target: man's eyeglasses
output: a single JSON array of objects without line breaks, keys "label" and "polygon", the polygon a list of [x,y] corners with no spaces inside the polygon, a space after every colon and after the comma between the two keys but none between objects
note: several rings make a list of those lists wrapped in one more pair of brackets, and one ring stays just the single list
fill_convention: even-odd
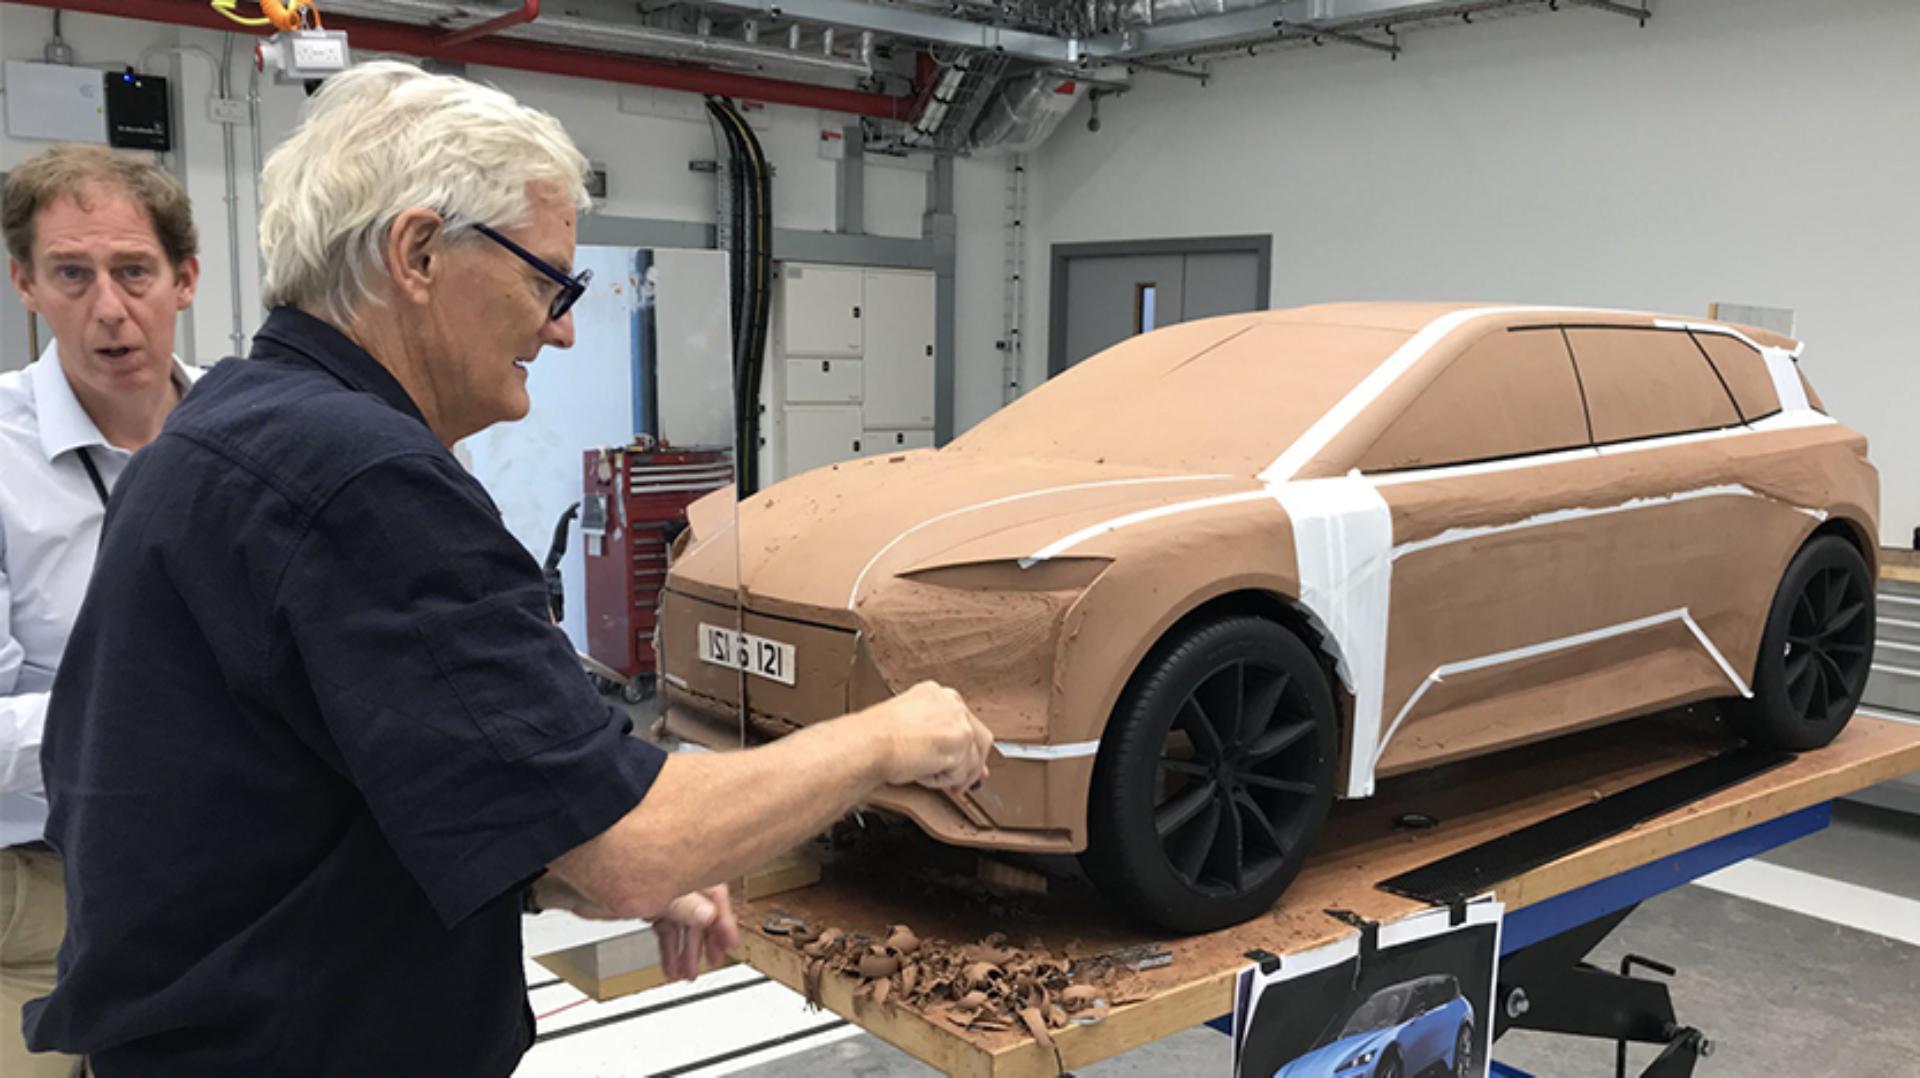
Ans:
[{"label": "man's eyeglasses", "polygon": [[494,229],[483,224],[475,224],[474,228],[480,233],[508,250],[557,284],[560,289],[549,306],[550,320],[557,321],[566,315],[583,294],[592,278],[592,269],[584,269],[576,275],[570,276],[510,240]]}]

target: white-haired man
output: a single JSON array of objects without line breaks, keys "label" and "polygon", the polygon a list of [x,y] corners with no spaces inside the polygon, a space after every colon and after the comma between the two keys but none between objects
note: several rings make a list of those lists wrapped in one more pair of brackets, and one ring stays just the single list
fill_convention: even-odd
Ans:
[{"label": "white-haired man", "polygon": [[379,63],[330,79],[301,128],[268,162],[261,227],[271,313],[247,362],[227,361],[206,377],[130,470],[55,688],[44,756],[51,807],[48,839],[66,854],[72,913],[56,991],[27,1007],[29,1044],[87,1054],[95,1074],[508,1075],[532,1040],[518,926],[523,892],[591,914],[659,918],[670,973],[689,977],[737,938],[722,882],[823,827],[881,783],[971,784],[983,774],[991,736],[951,691],[924,685],[885,705],[743,753],[668,757],[634,738],[594,694],[548,615],[542,575],[447,449],[460,438],[527,412],[524,363],[573,339],[568,309],[584,284],[570,272],[585,162],[554,120],[488,88]]}]

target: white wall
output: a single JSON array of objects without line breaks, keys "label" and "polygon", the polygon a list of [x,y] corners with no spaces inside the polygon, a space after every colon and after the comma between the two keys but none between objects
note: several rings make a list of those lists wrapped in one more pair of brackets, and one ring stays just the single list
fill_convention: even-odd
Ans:
[{"label": "white wall", "polygon": [[1051,243],[1205,234],[1273,233],[1275,307],[1358,298],[1488,299],[1623,306],[1702,314],[1713,300],[1793,307],[1808,350],[1803,366],[1836,415],[1869,435],[1883,479],[1883,539],[1906,546],[1920,520],[1920,377],[1911,314],[1920,298],[1920,219],[1913,202],[1920,185],[1920,6],[1905,0],[1672,0],[1644,30],[1629,20],[1584,9],[1406,34],[1400,61],[1336,45],[1220,64],[1211,86],[1143,76],[1134,92],[1102,103],[1103,131],[1087,133],[1083,106],[1035,156],[1028,360],[1031,380],[1045,372],[1048,252]]},{"label": "white wall", "polygon": [[[623,216],[710,222],[714,214],[714,177],[689,170],[689,161],[714,158],[715,148],[700,96],[475,66],[467,72],[559,117],[586,154],[609,169],[609,198],[597,212]],[[212,72],[202,60],[186,59],[174,73],[182,102],[179,150],[166,163],[185,179],[201,233],[203,277],[197,302],[178,343],[183,356],[207,364],[231,352],[232,308],[220,128],[206,117]],[[757,133],[776,172],[774,217],[779,228],[823,231],[835,228],[835,163],[822,155],[819,131],[843,129],[849,117],[772,105],[754,117]],[[157,24],[67,13],[62,32],[82,65],[115,68],[137,63],[143,51],[156,46],[196,45],[219,57],[225,34]],[[871,162],[865,172],[865,227],[870,234],[914,238],[921,235],[925,185],[924,170]],[[237,127],[243,330],[249,335],[260,321],[252,159],[247,127]],[[0,58],[38,60],[51,25],[51,10],[0,2]],[[262,134],[266,153],[293,129],[305,99],[299,87],[262,87]],[[47,143],[12,138],[0,131],[0,172],[46,147]],[[245,96],[252,39],[242,35],[236,43],[232,73],[234,96]]]}]

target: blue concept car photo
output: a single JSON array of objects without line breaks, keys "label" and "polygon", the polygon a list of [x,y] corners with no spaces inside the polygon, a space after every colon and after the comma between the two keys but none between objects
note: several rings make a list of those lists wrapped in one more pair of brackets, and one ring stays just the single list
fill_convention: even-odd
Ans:
[{"label": "blue concept car photo", "polygon": [[1347,1020],[1333,1041],[1283,1066],[1273,1078],[1417,1078],[1432,1075],[1466,1078],[1474,1073],[1475,1031],[1473,1006],[1462,994],[1456,977],[1434,974],[1375,991]]}]

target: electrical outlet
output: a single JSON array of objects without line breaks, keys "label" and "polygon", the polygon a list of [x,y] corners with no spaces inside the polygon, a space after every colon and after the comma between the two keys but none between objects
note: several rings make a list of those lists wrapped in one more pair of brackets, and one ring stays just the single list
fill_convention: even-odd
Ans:
[{"label": "electrical outlet", "polygon": [[208,100],[208,115],[211,122],[222,124],[243,124],[246,120],[247,111],[245,101],[238,99],[213,97]]}]

